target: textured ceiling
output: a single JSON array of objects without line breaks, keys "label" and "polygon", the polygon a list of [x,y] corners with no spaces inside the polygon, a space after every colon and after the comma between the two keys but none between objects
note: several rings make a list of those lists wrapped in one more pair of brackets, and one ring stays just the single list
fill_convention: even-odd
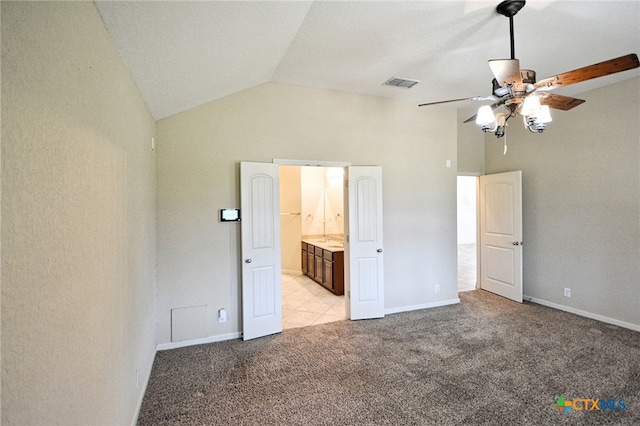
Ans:
[{"label": "textured ceiling", "polygon": [[[96,1],[97,6],[106,25],[154,117],[160,119],[268,81],[406,100],[417,103],[490,94],[492,75],[486,60],[510,57],[509,20],[494,10],[499,1],[446,1],[312,1],[172,1]],[[640,1],[530,1],[514,18],[516,55],[522,67],[535,70],[539,79],[630,53],[640,53]],[[571,95],[640,75],[637,69],[563,88],[556,93]],[[395,76],[423,81],[411,89],[383,86],[384,82]],[[461,102],[447,105],[464,108],[470,103]]]}]

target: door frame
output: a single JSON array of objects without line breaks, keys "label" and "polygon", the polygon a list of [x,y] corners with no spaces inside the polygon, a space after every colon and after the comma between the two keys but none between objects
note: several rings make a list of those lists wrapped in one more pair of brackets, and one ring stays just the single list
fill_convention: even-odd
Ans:
[{"label": "door frame", "polygon": [[[286,159],[281,159],[273,158],[272,163],[282,166],[311,167],[339,167],[344,169],[352,166],[352,162],[321,161],[323,160],[308,160]],[[344,244],[345,255],[345,259],[348,259],[349,244]],[[344,220],[346,224],[348,220],[348,210],[345,205],[344,214]],[[345,305],[345,314],[348,320],[350,315],[349,316],[348,301]],[[348,200],[348,188],[346,188],[343,196],[345,200]],[[283,197],[281,193],[279,197]],[[346,294],[346,287],[345,289],[345,296]],[[279,238],[281,238],[280,234]],[[346,264],[345,269],[346,271]]]},{"label": "door frame", "polygon": [[[480,289],[480,279],[479,281],[481,264],[480,261],[480,251],[478,248],[480,240],[480,224],[479,220],[480,208],[480,199],[479,195],[480,185],[480,177],[485,174],[478,172],[458,172],[456,176],[475,177],[475,196],[475,211],[476,225],[475,229],[476,235],[476,277],[475,288],[476,290]],[[456,192],[456,199],[458,194]]]},{"label": "door frame", "polygon": [[480,220],[481,208],[481,199],[480,194],[481,188],[480,177],[498,173],[494,173],[466,172],[458,172],[456,176],[468,176],[476,178],[476,207],[475,205],[476,213],[476,269],[476,290],[482,289],[481,284],[482,264],[482,260],[481,256],[482,252],[481,247],[481,224]]},{"label": "door frame", "polygon": [[[318,167],[338,167],[347,168],[354,165],[350,162],[330,161],[312,160],[280,159],[273,158],[272,162],[281,166]],[[345,201],[344,220],[346,224],[349,220],[348,202],[350,189],[348,185],[345,189],[343,196]],[[347,319],[351,320],[352,315],[350,306],[351,302],[350,295],[347,295],[346,307],[345,305]],[[345,260],[351,258],[350,244],[345,244]],[[345,285],[350,281],[345,276]],[[350,291],[345,286],[345,292]],[[347,264],[344,271],[348,270]]]},{"label": "door frame", "polygon": [[[316,160],[274,159],[270,163],[266,162],[263,164],[270,164],[278,166],[296,166],[339,167],[347,169],[353,165],[349,162],[324,161]],[[346,185],[344,192],[345,202],[350,199],[349,185]],[[348,242],[345,246],[345,257],[350,258],[351,249]],[[345,221],[350,221],[348,208],[345,208]],[[348,314],[348,319],[352,320],[351,310],[350,308],[344,313]],[[280,232],[277,235],[277,242],[280,243],[281,239]],[[351,304],[351,297],[348,295],[348,303]],[[379,248],[376,252],[381,253],[383,249]],[[380,290],[384,291],[384,285],[383,283]],[[255,163],[257,162],[245,161],[248,163]],[[380,197],[380,203],[383,203],[382,199]],[[384,309],[381,317],[384,317]],[[345,281],[349,284],[349,279]],[[280,320],[282,314],[280,310]],[[383,270],[379,269],[377,270],[380,272]],[[364,319],[364,317],[355,319]],[[280,194],[278,194],[278,198],[280,198]],[[381,169],[380,166],[375,166],[377,167]],[[379,318],[377,315],[375,318]]]},{"label": "door frame", "polygon": [[485,241],[482,234],[483,208],[483,197],[481,177],[497,176],[509,174],[516,174],[518,177],[518,186],[519,204],[517,208],[519,211],[519,220],[517,220],[516,231],[519,235],[515,235],[516,240],[512,244],[517,247],[517,253],[519,257],[519,266],[516,270],[520,276],[515,280],[519,283],[520,293],[513,296],[496,292],[493,293],[517,302],[522,303],[524,298],[523,295],[524,282],[523,271],[523,255],[522,251],[523,239],[523,221],[522,200],[523,196],[522,185],[522,171],[518,170],[505,172],[485,174],[479,176],[477,180],[478,186],[478,220],[479,218],[477,233],[478,231],[478,243],[480,248],[478,251],[478,263],[477,267],[478,279],[478,288],[493,292],[493,291],[483,288],[482,283],[483,278],[482,271],[482,259],[481,255]]}]

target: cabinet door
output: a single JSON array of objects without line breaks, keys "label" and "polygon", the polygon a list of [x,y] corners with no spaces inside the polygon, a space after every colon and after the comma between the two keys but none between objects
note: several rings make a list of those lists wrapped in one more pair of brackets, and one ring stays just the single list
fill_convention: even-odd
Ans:
[{"label": "cabinet door", "polygon": [[315,273],[314,277],[317,282],[322,283],[323,281],[323,257],[321,256],[317,256],[316,254],[315,259]]},{"label": "cabinet door", "polygon": [[307,251],[307,275],[312,278],[314,278],[314,269],[315,257],[313,252],[309,251],[308,253]]},{"label": "cabinet door", "polygon": [[334,252],[332,258],[332,289],[335,294],[340,295],[344,295],[344,252]]},{"label": "cabinet door", "polygon": [[323,282],[325,286],[331,289],[333,289],[333,262],[328,259],[324,258],[326,259],[323,259],[324,267],[324,280]]},{"label": "cabinet door", "polygon": [[306,244],[303,244],[303,248],[301,251],[301,256],[302,272],[303,274],[307,274],[308,270],[307,263],[308,265],[308,260],[306,248]]}]

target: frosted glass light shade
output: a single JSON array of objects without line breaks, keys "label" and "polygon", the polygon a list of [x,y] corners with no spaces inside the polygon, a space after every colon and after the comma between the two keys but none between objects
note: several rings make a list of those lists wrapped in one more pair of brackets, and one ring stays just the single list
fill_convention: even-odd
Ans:
[{"label": "frosted glass light shade", "polygon": [[552,118],[550,113],[550,109],[548,105],[542,105],[540,110],[536,116],[536,120],[534,120],[538,123],[547,123],[552,121]]},{"label": "frosted glass light shade", "polygon": [[536,117],[540,111],[541,107],[540,101],[538,96],[529,96],[525,98],[520,114],[527,117]]},{"label": "frosted glass light shade", "polygon": [[496,118],[490,105],[484,105],[479,108],[476,118],[476,124],[480,125],[484,127],[495,127],[497,123]]}]

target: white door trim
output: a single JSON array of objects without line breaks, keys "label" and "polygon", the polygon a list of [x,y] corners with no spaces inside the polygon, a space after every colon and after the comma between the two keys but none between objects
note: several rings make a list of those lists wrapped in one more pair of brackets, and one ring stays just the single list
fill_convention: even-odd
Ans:
[{"label": "white door trim", "polygon": [[284,159],[273,159],[273,163],[281,165],[302,166],[312,166],[325,167],[347,167],[352,165],[351,162],[336,162],[332,161],[312,160],[306,160]]},{"label": "white door trim", "polygon": [[242,258],[242,275],[241,282],[242,294],[243,340],[247,340],[281,332],[282,328],[281,258],[280,245],[280,223],[279,206],[280,202],[278,165],[270,163],[247,162],[243,161],[240,165],[240,179],[242,219],[241,224]]},{"label": "white door trim", "polygon": [[480,284],[481,288],[518,302],[523,302],[522,245],[522,171],[517,171],[485,175],[480,178],[480,190],[479,194],[480,204],[480,233],[481,267]]},{"label": "white door trim", "polygon": [[[334,161],[312,160],[279,159],[274,158],[271,163],[281,166],[306,166],[329,167],[342,167],[344,168],[349,167],[353,164],[350,162],[338,162]],[[350,258],[349,253],[349,244],[345,242],[345,259]],[[348,211],[345,207],[345,221],[349,221]],[[345,199],[348,199],[348,188],[346,188]],[[278,233],[277,237],[279,246],[281,235]],[[241,257],[241,261],[244,266],[244,257]],[[345,275],[345,284],[348,279]],[[384,310],[381,316],[384,316]],[[245,163],[249,161],[241,161]],[[344,268],[348,268],[346,264]],[[382,287],[382,291],[384,291],[384,287]],[[281,317],[281,310],[280,312],[280,319]]]},{"label": "white door trim", "polygon": [[345,285],[347,296],[348,317],[353,320],[364,319],[381,318],[385,316],[384,299],[384,264],[383,241],[383,213],[382,170],[381,166],[353,166],[347,168],[347,180],[345,202],[346,223],[348,228],[345,246],[350,249],[345,255],[346,262]]}]

